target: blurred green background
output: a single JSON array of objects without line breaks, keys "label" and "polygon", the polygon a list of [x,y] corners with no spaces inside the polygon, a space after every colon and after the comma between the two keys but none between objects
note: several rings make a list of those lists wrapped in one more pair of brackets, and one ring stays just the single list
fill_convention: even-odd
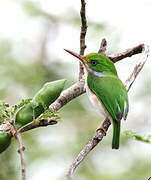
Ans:
[{"label": "blurred green background", "polygon": [[[80,1],[64,0],[61,1],[43,0],[1,0],[0,3],[0,91],[0,98],[11,105],[17,103],[24,98],[30,98],[40,89],[45,82],[64,78],[68,79],[67,87],[73,84],[78,79],[78,63],[70,56],[63,51],[63,47],[79,53],[79,43],[80,21],[79,15]],[[59,112],[61,119],[57,125],[52,126],[45,128],[40,128],[27,132],[23,134],[23,140],[26,148],[27,176],[28,180],[64,180],[68,168],[77,154],[93,135],[102,118],[92,107],[86,95],[82,95],[63,107]],[[101,38],[106,37],[108,41],[108,54],[119,52],[127,48],[143,43],[151,44],[150,32],[151,28],[149,22],[137,21],[151,15],[151,3],[147,0],[138,3],[136,0],[132,2],[129,0],[124,2],[107,0],[103,2],[96,0],[92,1],[87,1],[87,7],[88,31],[86,39],[87,48],[86,52],[98,51]],[[98,146],[93,150],[79,167],[75,173],[75,180],[82,180],[147,180],[151,175],[151,144],[139,142],[121,135],[121,148],[117,151],[111,149],[111,141],[112,131],[110,127],[108,134]],[[147,64],[142,71],[133,86],[129,94],[130,104],[130,111],[127,121],[122,123],[122,131],[127,130],[132,130],[139,133],[146,134],[151,134],[151,118],[150,114],[151,96],[151,77],[150,70],[151,66],[148,59]],[[20,180],[20,161],[17,152],[17,143],[14,139],[7,151],[0,155],[0,180]],[[117,63],[117,67],[120,77],[124,81],[133,68],[135,64],[139,59],[139,55],[132,57]],[[134,7],[137,2],[137,8]]]}]

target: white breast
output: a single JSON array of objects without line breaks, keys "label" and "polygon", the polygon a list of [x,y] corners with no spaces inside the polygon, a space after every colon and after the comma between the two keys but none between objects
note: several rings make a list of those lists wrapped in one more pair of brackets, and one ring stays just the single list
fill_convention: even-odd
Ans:
[{"label": "white breast", "polygon": [[108,117],[106,116],[110,117],[108,113],[104,108],[100,101],[99,101],[97,97],[90,89],[87,84],[87,79],[88,73],[86,69],[85,68],[84,66],[85,83],[85,86],[86,92],[91,102],[97,111],[99,111],[104,117]]},{"label": "white breast", "polygon": [[107,115],[107,114],[104,108],[101,103],[98,99],[96,95],[88,88],[87,83],[85,86],[86,88],[86,92],[91,102],[96,110],[99,111],[105,118]]}]

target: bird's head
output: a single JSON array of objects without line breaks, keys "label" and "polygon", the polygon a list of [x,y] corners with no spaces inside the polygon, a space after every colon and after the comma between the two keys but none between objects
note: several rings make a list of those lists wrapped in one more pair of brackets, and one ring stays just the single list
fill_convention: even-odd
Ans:
[{"label": "bird's head", "polygon": [[85,56],[78,55],[78,54],[73,52],[66,49],[64,50],[66,51],[80,60],[83,64],[85,68],[88,72],[94,72],[96,75],[97,71],[99,73],[101,73],[105,75],[117,75],[117,72],[115,68],[114,64],[109,58],[104,55],[96,53],[90,53]]}]

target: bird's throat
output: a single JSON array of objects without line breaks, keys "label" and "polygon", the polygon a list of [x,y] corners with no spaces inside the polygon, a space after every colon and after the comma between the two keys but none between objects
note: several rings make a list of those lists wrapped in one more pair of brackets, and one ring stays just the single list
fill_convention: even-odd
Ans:
[{"label": "bird's throat", "polygon": [[88,68],[87,70],[89,74],[90,73],[95,76],[100,77],[106,77],[107,75],[105,73],[99,72],[93,70]]}]

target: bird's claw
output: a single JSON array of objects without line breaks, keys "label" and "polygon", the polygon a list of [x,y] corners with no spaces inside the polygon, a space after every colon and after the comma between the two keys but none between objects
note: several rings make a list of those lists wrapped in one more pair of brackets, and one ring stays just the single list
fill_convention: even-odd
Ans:
[{"label": "bird's claw", "polygon": [[100,127],[101,128],[98,128],[97,127],[96,132],[100,132],[101,131],[105,137],[106,135],[106,130],[104,128]]}]

